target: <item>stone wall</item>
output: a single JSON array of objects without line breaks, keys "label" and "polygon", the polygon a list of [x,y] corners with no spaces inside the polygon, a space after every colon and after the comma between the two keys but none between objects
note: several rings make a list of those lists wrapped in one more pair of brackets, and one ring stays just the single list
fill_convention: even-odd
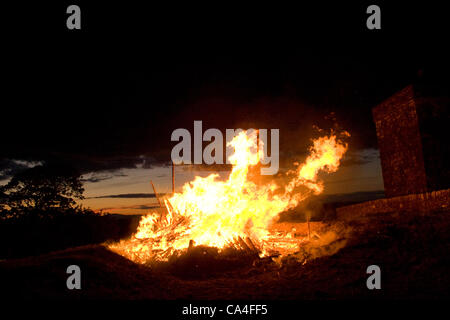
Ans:
[{"label": "stone wall", "polygon": [[412,86],[408,86],[380,104],[373,109],[373,117],[376,125],[378,146],[380,151],[380,155],[385,193],[386,197],[390,197],[409,194],[422,193],[427,191],[427,182],[420,135],[419,128],[419,122],[416,110],[416,105],[414,99],[414,91]]},{"label": "stone wall", "polygon": [[342,220],[373,214],[379,214],[393,212],[425,212],[432,211],[449,210],[450,202],[450,189],[431,192],[394,197],[385,199],[379,199],[342,207],[336,209],[337,218]]},{"label": "stone wall", "polygon": [[450,159],[450,145],[448,137],[450,97],[428,92],[422,88],[410,85],[381,103],[372,110],[377,132],[377,138],[380,155],[386,197],[390,197],[421,193],[450,188],[450,170],[448,166]]}]

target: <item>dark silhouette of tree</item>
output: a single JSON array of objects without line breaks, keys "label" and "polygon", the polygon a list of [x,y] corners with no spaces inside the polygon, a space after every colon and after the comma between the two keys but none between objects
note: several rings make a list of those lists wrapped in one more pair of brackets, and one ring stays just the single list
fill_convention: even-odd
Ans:
[{"label": "dark silhouette of tree", "polygon": [[81,175],[74,169],[64,166],[41,165],[28,169],[16,174],[7,185],[0,187],[0,208],[7,208],[11,213],[20,214],[31,211],[45,213],[45,211],[65,211],[76,208],[76,199],[84,199],[83,195],[84,189],[81,180]]},{"label": "dark silhouette of tree", "polygon": [[3,189],[2,185],[1,187],[0,185],[0,213],[6,210],[6,203],[7,197],[5,193],[4,195]]}]

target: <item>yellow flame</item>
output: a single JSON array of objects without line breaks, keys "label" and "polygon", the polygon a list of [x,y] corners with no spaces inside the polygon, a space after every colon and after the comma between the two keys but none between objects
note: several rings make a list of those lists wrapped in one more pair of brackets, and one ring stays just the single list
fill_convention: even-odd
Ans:
[{"label": "yellow flame", "polygon": [[[337,139],[336,135],[332,134],[332,135],[323,137],[313,140],[313,145],[310,149],[310,154],[302,165],[298,165],[296,172],[296,177],[290,181],[286,188],[286,192],[292,192],[294,188],[300,185],[308,186],[315,194],[319,194],[323,192],[323,184],[321,181],[317,181],[319,171],[322,170],[329,173],[337,171],[339,167],[341,159],[347,150],[348,146]],[[344,131],[341,135],[348,137],[349,133]]]},{"label": "yellow flame", "polygon": [[248,180],[249,168],[259,162],[262,150],[257,148],[257,132],[250,133],[243,131],[228,144],[236,151],[228,158],[233,167],[227,180],[220,182],[218,174],[212,174],[206,177],[197,177],[184,185],[181,192],[173,194],[170,198],[164,200],[167,211],[166,215],[162,217],[155,213],[142,217],[137,232],[129,239],[110,245],[111,249],[136,262],[144,263],[152,259],[165,259],[174,251],[188,248],[192,239],[196,244],[221,248],[227,247],[238,239],[248,239],[263,252],[273,237],[269,231],[269,226],[275,221],[280,213],[296,206],[312,193],[317,194],[323,192],[323,183],[318,178],[319,171],[334,172],[338,169],[340,161],[347,149],[347,145],[341,141],[333,134],[315,139],[309,155],[303,164],[297,166],[297,170],[288,172],[293,176],[282,193],[274,182],[260,185]]}]

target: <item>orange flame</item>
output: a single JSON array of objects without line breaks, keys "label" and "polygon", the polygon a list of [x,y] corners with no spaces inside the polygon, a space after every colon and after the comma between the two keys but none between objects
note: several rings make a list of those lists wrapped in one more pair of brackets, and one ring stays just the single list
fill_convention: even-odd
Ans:
[{"label": "orange flame", "polygon": [[[264,252],[272,236],[269,231],[269,226],[275,222],[281,212],[295,207],[312,193],[318,194],[323,191],[323,182],[318,179],[318,171],[335,172],[338,168],[342,157],[347,150],[347,146],[333,134],[315,139],[309,155],[303,164],[298,166],[296,170],[287,173],[294,176],[285,187],[284,192],[280,192],[278,185],[273,182],[265,185],[258,185],[248,179],[249,168],[257,164],[262,154],[262,148],[258,151],[257,144],[257,132],[248,133],[243,131],[229,143],[236,151],[228,158],[233,167],[227,180],[220,182],[218,174],[212,174],[204,178],[198,176],[192,181],[185,184],[180,193],[176,193],[164,201],[168,213],[163,218],[155,213],[142,217],[137,232],[129,239],[110,245],[110,249],[136,262],[144,263],[152,259],[165,259],[174,251],[188,248],[192,239],[196,245],[203,245],[224,248],[238,239],[249,239]],[[298,187],[306,187],[306,191],[300,191]]]}]

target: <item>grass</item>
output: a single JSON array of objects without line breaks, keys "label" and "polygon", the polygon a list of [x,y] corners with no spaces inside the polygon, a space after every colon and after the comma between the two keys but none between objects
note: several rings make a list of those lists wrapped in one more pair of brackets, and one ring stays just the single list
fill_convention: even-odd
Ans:
[{"label": "grass", "polygon": [[[178,260],[176,267],[153,269],[137,265],[99,245],[82,246],[33,257],[0,261],[0,274],[4,298],[19,299],[156,299],[277,299],[281,300],[312,299],[363,299],[367,298],[388,299],[450,298],[450,277],[448,272],[450,245],[450,212],[436,212],[425,215],[398,212],[342,222],[315,223],[312,228],[320,235],[333,231],[339,240],[345,240],[345,247],[311,256],[318,247],[325,250],[336,242],[331,242],[305,249],[310,256],[308,260],[284,259],[279,265],[268,259],[221,269],[217,272],[207,273],[208,263],[198,267],[191,260]],[[71,264],[78,264],[82,271],[82,289],[70,291],[66,287],[66,267]],[[382,273],[382,290],[368,290],[366,286],[366,267],[373,264],[379,265]],[[277,226],[281,229],[296,229],[299,237],[305,230],[305,224],[285,223]],[[191,277],[197,268],[206,274],[202,277]],[[185,268],[190,272],[173,272]]]}]

